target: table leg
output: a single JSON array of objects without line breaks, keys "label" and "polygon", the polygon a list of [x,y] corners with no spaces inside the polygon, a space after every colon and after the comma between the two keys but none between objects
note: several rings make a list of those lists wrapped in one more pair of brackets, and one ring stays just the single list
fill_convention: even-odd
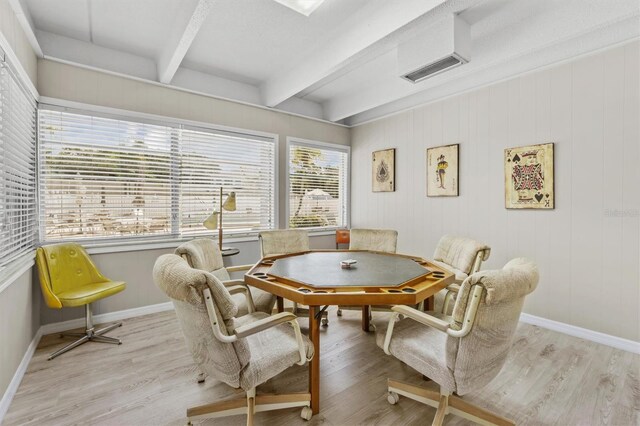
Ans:
[{"label": "table leg", "polygon": [[309,365],[309,391],[311,395],[311,408],[314,415],[319,413],[319,398],[320,376],[320,319],[315,316],[320,311],[320,306],[309,306],[309,337],[314,346],[315,354]]},{"label": "table leg", "polygon": [[280,313],[284,312],[284,300],[282,297],[278,296],[276,302],[277,300],[277,312]]},{"label": "table leg", "polygon": [[363,331],[368,332],[370,331],[370,306],[366,305],[365,305],[363,306],[362,307],[362,321],[361,325]]},{"label": "table leg", "polygon": [[435,308],[435,297],[433,296],[430,297],[424,300],[424,311],[433,311]]}]

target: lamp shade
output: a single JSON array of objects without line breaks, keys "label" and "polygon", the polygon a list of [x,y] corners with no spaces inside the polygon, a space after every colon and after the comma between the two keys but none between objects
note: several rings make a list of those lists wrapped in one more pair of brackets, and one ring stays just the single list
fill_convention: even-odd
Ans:
[{"label": "lamp shade", "polygon": [[214,211],[209,217],[207,217],[203,223],[203,226],[208,229],[212,230],[216,230],[218,225],[218,216],[219,212],[218,211]]},{"label": "lamp shade", "polygon": [[225,210],[230,211],[235,211],[236,209],[236,193],[234,192],[230,192],[227,198],[221,207]]}]

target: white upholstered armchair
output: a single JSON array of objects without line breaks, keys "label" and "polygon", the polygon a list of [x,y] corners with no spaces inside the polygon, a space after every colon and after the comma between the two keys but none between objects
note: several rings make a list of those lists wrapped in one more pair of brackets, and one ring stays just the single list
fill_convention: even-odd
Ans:
[{"label": "white upholstered armchair", "polygon": [[[360,250],[375,251],[389,253],[396,253],[397,247],[397,238],[398,234],[396,230],[382,229],[361,229],[355,228],[350,230],[350,235],[349,250]],[[337,311],[337,316],[342,316],[342,310],[361,310],[363,315],[369,315],[370,319],[372,307],[351,306],[339,305]],[[370,331],[375,330],[375,325],[369,324]],[[376,308],[380,310],[385,308]]]},{"label": "white upholstered armchair", "polygon": [[[392,355],[439,385],[439,391],[413,385],[392,379],[388,380],[388,399],[391,404],[399,403],[399,394],[437,408],[433,425],[440,425],[446,414],[451,413],[481,424],[513,425],[511,421],[462,400],[459,396],[477,391],[486,385],[500,372],[509,351],[526,295],[536,288],[538,281],[538,271],[536,265],[527,259],[519,258],[509,262],[500,270],[481,271],[470,276],[463,282],[453,310],[453,318],[443,319],[406,306],[395,306],[387,329],[379,331],[376,342],[387,354]],[[398,321],[400,315],[405,318]]]},{"label": "white upholstered armchair", "polygon": [[449,270],[455,274],[455,283],[435,295],[435,310],[444,314],[451,314],[450,306],[460,288],[460,284],[470,275],[481,270],[482,262],[489,259],[491,248],[487,245],[470,238],[444,235],[439,241],[436,247],[433,258],[433,263],[446,269]]},{"label": "white upholstered armchair", "polygon": [[295,315],[285,312],[270,316],[262,312],[252,312],[238,318],[238,308],[226,286],[211,273],[191,268],[183,258],[172,254],[166,254],[157,259],[153,272],[154,283],[172,300],[188,349],[199,369],[207,375],[246,392],[246,397],[222,401],[187,409],[188,423],[195,419],[221,417],[247,413],[247,424],[252,425],[255,412],[303,406],[302,417],[308,420],[311,416],[310,393],[300,393],[269,395],[256,395],[256,387],[282,372],[295,364],[304,364],[314,356],[313,344],[301,333]]},{"label": "white upholstered armchair", "polygon": [[264,312],[270,315],[276,302],[276,296],[260,289],[246,285],[242,279],[232,280],[229,273],[244,271],[249,269],[254,265],[245,265],[226,268],[223,263],[223,258],[217,244],[214,240],[207,238],[199,238],[182,244],[176,248],[175,254],[184,258],[191,267],[197,269],[212,273],[215,276],[227,287],[232,286],[232,297],[238,306],[238,317],[256,311]]},{"label": "white upholstered armchair", "polygon": [[[292,253],[309,251],[309,236],[307,230],[295,229],[263,231],[259,234],[261,253],[261,257],[273,256]],[[304,314],[308,314],[308,308],[301,308],[297,303],[293,302],[293,313],[297,315]],[[323,309],[321,322],[324,327],[328,326],[328,316],[325,308]]]}]

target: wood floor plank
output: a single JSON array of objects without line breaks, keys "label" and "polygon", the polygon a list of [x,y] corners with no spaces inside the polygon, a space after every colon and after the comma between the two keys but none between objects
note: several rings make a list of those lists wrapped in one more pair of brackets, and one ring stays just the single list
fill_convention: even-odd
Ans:
[{"label": "wood floor plank", "polygon": [[[203,384],[196,384],[197,371],[187,350],[174,312],[165,312],[126,320],[123,327],[108,334],[121,338],[124,344],[117,346],[89,343],[49,362],[47,355],[67,343],[56,335],[45,336],[40,343],[4,420],[5,425],[184,425],[186,408],[240,396],[244,394],[210,378]],[[605,425],[628,426],[640,424],[640,356],[521,323],[502,372],[482,390],[463,396],[464,400],[513,420],[520,425]],[[435,386],[409,367],[384,353],[376,346],[374,333],[363,333],[360,328],[360,312],[346,310],[340,318],[330,309],[330,327],[321,329],[322,360],[321,371],[321,412],[308,423],[300,419],[300,409],[288,409],[256,414],[256,424],[293,425],[422,425],[431,423],[436,410],[404,397],[393,407],[386,400],[386,380],[390,377],[421,386]],[[258,394],[299,392],[307,390],[308,369],[304,366],[295,366],[257,388]],[[245,425],[245,416],[234,416],[229,418],[201,421],[207,425]],[[388,314],[375,311],[373,322],[380,330],[387,326]],[[470,425],[466,420],[448,414],[444,425]],[[300,318],[301,329],[306,330],[308,319]]]}]

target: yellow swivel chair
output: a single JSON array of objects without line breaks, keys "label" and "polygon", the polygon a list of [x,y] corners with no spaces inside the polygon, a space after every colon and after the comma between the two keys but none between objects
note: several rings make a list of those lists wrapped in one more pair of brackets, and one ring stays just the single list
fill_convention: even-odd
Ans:
[{"label": "yellow swivel chair", "polygon": [[37,249],[36,258],[42,291],[46,304],[51,308],[59,309],[65,307],[72,307],[85,306],[86,329],[84,333],[67,333],[62,335],[80,338],[48,356],[50,360],[88,341],[117,344],[122,344],[119,339],[104,336],[102,335],[123,324],[116,323],[94,331],[92,316],[91,302],[113,295],[125,289],[127,283],[119,281],[112,281],[102,275],[81,245],[69,243],[42,246]]}]

